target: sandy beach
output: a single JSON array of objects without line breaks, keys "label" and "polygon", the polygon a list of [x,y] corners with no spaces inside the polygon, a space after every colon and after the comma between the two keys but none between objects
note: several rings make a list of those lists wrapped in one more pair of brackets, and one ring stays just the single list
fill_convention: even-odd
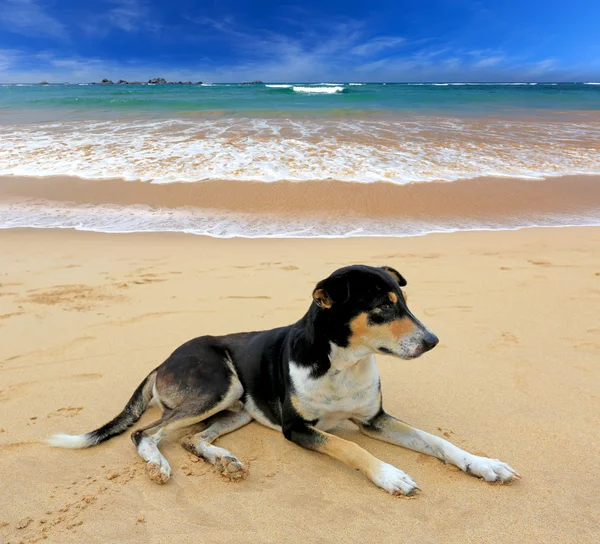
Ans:
[{"label": "sandy beach", "polygon": [[[178,234],[101,234],[63,230],[0,230],[0,504],[0,542],[252,543],[310,542],[497,543],[597,543],[600,539],[600,499],[598,494],[600,401],[600,321],[600,228],[571,228],[427,235],[422,237],[291,240],[226,240]],[[517,469],[524,478],[510,486],[488,485],[430,457],[365,438],[348,422],[336,432],[411,475],[423,490],[415,499],[392,497],[340,463],[287,442],[281,434],[253,423],[218,441],[248,464],[251,475],[241,483],[227,483],[207,464],[189,455],[177,442],[191,431],[187,429],[160,444],[173,469],[172,479],[163,487],[150,482],[127,433],[93,449],[78,451],[51,449],[43,441],[54,432],[81,433],[97,427],[118,413],[143,377],[181,343],[197,335],[270,328],[297,320],[307,309],[314,284],[335,269],[348,263],[389,264],[407,276],[410,308],[440,337],[440,346],[422,358],[408,362],[379,355],[385,409],[414,426],[441,435],[473,453],[499,458]],[[158,409],[150,408],[137,426],[158,418]]]},{"label": "sandy beach", "polygon": [[200,183],[149,183],[109,179],[93,180],[67,176],[36,177],[24,176],[0,176],[0,202],[47,201],[51,203],[81,206],[99,205],[132,206],[147,206],[169,210],[193,208],[201,212],[206,210],[247,214],[255,217],[268,216],[287,219],[297,217],[306,220],[341,220],[349,215],[361,220],[378,218],[390,221],[401,218],[404,223],[434,221],[460,224],[495,219],[500,225],[524,225],[543,216],[580,215],[595,223],[600,209],[600,175],[574,175],[547,178],[543,180],[499,177],[481,177],[450,182],[414,183],[404,185],[386,182],[368,183],[350,183],[339,181],[276,182],[272,183],[223,180],[213,180]]}]

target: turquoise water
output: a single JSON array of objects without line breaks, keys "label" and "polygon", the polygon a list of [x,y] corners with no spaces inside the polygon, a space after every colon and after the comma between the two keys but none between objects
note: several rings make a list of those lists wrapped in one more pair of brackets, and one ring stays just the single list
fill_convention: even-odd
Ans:
[{"label": "turquoise water", "polygon": [[600,111],[600,85],[577,83],[447,84],[300,84],[283,87],[271,87],[264,85],[237,85],[233,84],[195,85],[15,85],[0,86],[0,122],[8,123],[99,118],[130,118],[134,116],[163,116],[199,113],[211,114],[276,115],[330,115],[387,113],[400,114],[473,115],[515,115],[563,112]]},{"label": "turquoise water", "polygon": [[[102,193],[104,178],[157,183],[201,183],[206,180],[275,183],[326,181],[369,184],[383,181],[400,185],[437,181],[453,181],[470,178],[513,177],[538,180],[571,174],[600,174],[600,85],[592,83],[540,84],[370,84],[325,82],[318,84],[216,85],[0,85],[0,175],[35,176],[52,185],[56,175],[97,180],[94,187]],[[451,221],[442,224],[433,216],[424,221],[337,216],[280,218],[267,214],[256,215],[192,207],[174,209],[143,205],[119,205],[108,190],[99,206],[93,201],[77,205],[67,201],[0,201],[0,228],[23,226],[68,227],[111,232],[156,231],[180,231],[219,236],[307,236],[404,235],[437,231],[546,225],[599,224],[600,210],[562,214],[489,221]],[[295,214],[296,202],[289,202],[289,212]]]}]

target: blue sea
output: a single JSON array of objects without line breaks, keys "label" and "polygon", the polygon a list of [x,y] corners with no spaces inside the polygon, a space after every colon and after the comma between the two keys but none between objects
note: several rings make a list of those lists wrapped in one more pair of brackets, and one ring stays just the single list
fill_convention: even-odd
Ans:
[{"label": "blue sea", "polygon": [[[0,176],[42,176],[52,183],[53,176],[71,176],[90,180],[117,179],[150,183],[201,183],[210,180],[277,183],[302,182],[392,183],[397,185],[494,177],[508,177],[539,180],[574,174],[600,174],[600,86],[597,82],[567,83],[403,83],[324,82],[306,83],[155,85],[108,85],[90,84],[38,85],[16,84],[0,86]],[[77,225],[62,223],[56,210],[42,221],[40,213],[17,211],[13,202],[10,209],[0,207],[0,226],[90,226],[94,221],[81,217]],[[130,217],[126,226],[113,219],[110,223],[115,230],[194,230],[187,215],[186,229],[171,228],[153,227],[148,214],[160,212],[156,207],[146,213],[140,207],[122,212]],[[219,222],[227,236],[249,233],[245,220],[220,220],[204,209],[202,234],[210,233],[205,223]],[[357,231],[361,234],[401,235],[404,231],[397,225]],[[345,229],[321,226],[310,231],[315,235],[350,235]],[[260,225],[249,234],[278,235],[280,227]],[[144,216],[148,221],[131,219],[132,215]],[[79,208],[71,216],[81,215]]]},{"label": "blue sea", "polygon": [[515,116],[531,114],[600,111],[600,83],[516,83],[277,83],[254,85],[230,84],[172,85],[102,85],[96,84],[54,85],[36,85],[20,84],[0,86],[0,110],[3,123],[13,121],[70,121],[102,118],[120,119],[140,116],[163,117],[198,114],[258,117],[310,115],[320,116],[373,115],[500,115]]}]

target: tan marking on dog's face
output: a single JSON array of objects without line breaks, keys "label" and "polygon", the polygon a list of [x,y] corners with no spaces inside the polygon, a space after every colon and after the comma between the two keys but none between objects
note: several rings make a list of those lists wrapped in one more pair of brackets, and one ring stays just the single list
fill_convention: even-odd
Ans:
[{"label": "tan marking on dog's face", "polygon": [[367,313],[363,312],[351,320],[350,325],[351,333],[350,343],[352,344],[360,338],[362,338],[368,335],[371,327],[368,324],[368,318]]},{"label": "tan marking on dog's face", "polygon": [[316,289],[313,293],[313,298],[316,303],[321,307],[326,308],[332,308],[333,302],[327,293],[322,289]]},{"label": "tan marking on dog's face", "polygon": [[398,302],[398,296],[397,294],[393,292],[389,292],[388,295],[389,298],[391,302],[395,304],[396,303]]},{"label": "tan marking on dog's face", "polygon": [[388,323],[380,324],[369,324],[367,313],[361,313],[350,322],[350,327],[352,332],[350,340],[350,345],[356,345],[366,342],[370,343],[378,340],[389,341],[398,341],[407,336],[414,334],[418,330],[416,325],[409,317],[403,317]]},{"label": "tan marking on dog's face", "polygon": [[402,318],[394,321],[389,324],[390,331],[394,338],[400,338],[404,336],[410,335],[416,332],[417,328],[414,322],[410,319],[406,317]]},{"label": "tan marking on dog's face", "polygon": [[408,300],[408,296],[406,291],[402,290],[401,289],[402,296],[405,302]]}]

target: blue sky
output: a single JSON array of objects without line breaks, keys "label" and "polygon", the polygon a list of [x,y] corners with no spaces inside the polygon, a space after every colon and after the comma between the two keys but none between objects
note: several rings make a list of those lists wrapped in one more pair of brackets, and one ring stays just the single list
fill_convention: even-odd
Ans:
[{"label": "blue sky", "polygon": [[56,81],[87,82],[105,77],[146,80],[151,77],[213,81],[239,81],[253,79],[276,81],[600,81],[600,0],[543,1],[539,0],[469,1],[463,0],[319,0],[307,0],[297,4],[285,1],[141,0],[0,0],[0,82]]}]

